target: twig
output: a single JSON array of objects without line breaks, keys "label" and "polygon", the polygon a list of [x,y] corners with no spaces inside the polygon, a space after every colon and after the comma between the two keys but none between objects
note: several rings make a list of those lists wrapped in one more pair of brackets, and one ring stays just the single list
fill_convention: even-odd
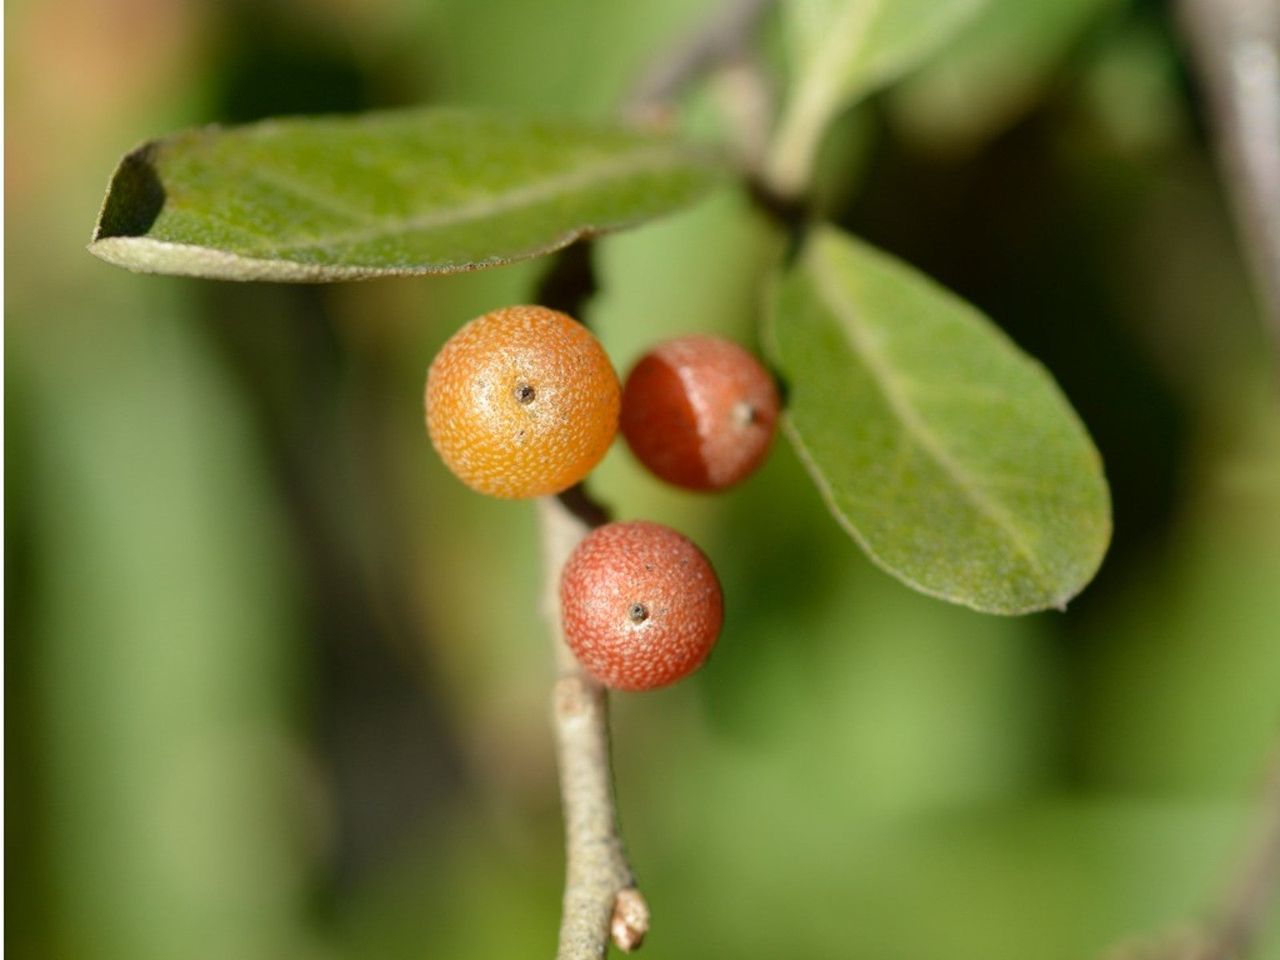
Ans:
[{"label": "twig", "polygon": [[[552,704],[566,836],[566,878],[557,960],[599,960],[605,956],[610,938],[623,952],[639,948],[649,928],[649,912],[627,859],[619,826],[610,754],[607,692],[584,672],[563,640],[560,620],[559,573],[578,542],[592,528],[608,521],[608,513],[578,486],[558,496],[539,500],[545,580],[544,611],[552,633],[558,673]],[[625,112],[634,119],[652,122],[694,78],[725,63],[743,63],[743,51],[754,29],[773,0],[731,0],[720,13],[655,63],[629,100]],[[572,245],[558,253],[536,291],[538,302],[581,319],[584,306],[598,288],[592,262],[593,247],[589,241]]]},{"label": "twig", "polygon": [[[648,929],[648,907],[636,886],[620,835],[610,755],[607,691],[584,673],[564,641],[560,624],[559,573],[578,542],[594,527],[609,521],[608,511],[590,498],[581,484],[557,496],[539,500],[545,580],[544,611],[554,644],[558,678],[553,690],[552,708],[566,836],[566,877],[557,960],[597,960],[605,955],[610,937],[625,952],[639,947]],[[538,286],[538,302],[578,317],[597,288],[590,242],[572,245],[559,253]]]},{"label": "twig", "polygon": [[1254,275],[1263,313],[1270,323],[1273,347],[1280,361],[1280,5],[1274,0],[1181,0],[1181,17],[1204,83],[1225,178]]},{"label": "twig", "polygon": [[1185,923],[1153,939],[1133,939],[1112,947],[1103,955],[1102,960],[1244,960],[1249,954],[1272,908],[1276,906],[1277,890],[1280,885],[1280,748],[1276,748],[1265,785],[1257,822],[1240,864],[1233,872],[1216,909],[1208,920],[1198,923]]},{"label": "twig", "polygon": [[636,119],[657,119],[690,83],[724,64],[738,60],[774,0],[729,0],[712,17],[670,48],[645,71],[624,105],[624,114]]},{"label": "twig", "polygon": [[1275,906],[1277,887],[1280,883],[1280,749],[1274,756],[1263,796],[1263,801],[1255,836],[1242,865],[1228,887],[1215,919],[1206,929],[1200,943],[1181,960],[1236,960],[1246,956],[1271,908]]},{"label": "twig", "polygon": [[640,946],[649,925],[648,907],[636,886],[619,831],[610,760],[607,692],[585,674],[562,640],[559,617],[559,572],[571,551],[592,526],[582,515],[604,516],[602,508],[588,502],[579,487],[572,498],[544,498],[539,502],[546,573],[545,607],[554,638],[559,676],[553,692],[553,721],[556,738],[566,836],[566,879],[557,960],[597,960],[605,955],[609,937],[625,952]]},{"label": "twig", "polygon": [[594,268],[594,243],[588,239],[576,242],[558,251],[539,283],[535,296],[539,304],[565,313],[581,321],[585,304],[597,292],[598,284]]},{"label": "twig", "polygon": [[757,179],[767,157],[772,121],[776,111],[777,93],[759,53],[745,49],[727,59],[713,78],[712,91],[726,120],[735,158],[751,179]]}]

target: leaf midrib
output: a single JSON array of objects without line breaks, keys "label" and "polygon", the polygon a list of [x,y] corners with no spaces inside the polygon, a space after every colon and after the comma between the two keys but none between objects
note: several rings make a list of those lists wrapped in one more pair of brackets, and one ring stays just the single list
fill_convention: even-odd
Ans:
[{"label": "leaf midrib", "polygon": [[882,8],[883,0],[862,0],[847,7],[831,31],[830,40],[822,45],[817,56],[812,58],[806,76],[805,87],[811,91],[809,95],[823,104],[826,111],[831,112],[844,94],[840,89],[848,85],[850,75],[854,76],[872,24]]},{"label": "leaf midrib", "polygon": [[[321,248],[367,242],[432,229],[454,226],[509,212],[576,193],[591,187],[608,185],[611,181],[644,172],[656,173],[679,164],[681,155],[667,146],[635,152],[621,159],[548,177],[532,185],[524,185],[464,204],[434,209],[403,217],[381,220],[377,224],[320,235],[292,237],[286,241],[261,245],[246,244],[242,252],[253,257],[285,257]],[[196,216],[208,216],[208,212],[188,207],[189,212]],[[273,185],[282,190],[287,188],[274,177]],[[293,195],[302,200],[304,187]],[[324,209],[313,200],[308,200],[315,208]]]},{"label": "leaf midrib", "polygon": [[835,266],[828,261],[820,246],[815,244],[810,259],[819,294],[845,330],[851,347],[864,361],[867,369],[908,436],[937,463],[976,510],[1003,531],[1014,548],[1026,561],[1034,578],[1042,589],[1052,594],[1054,590],[1040,561],[1022,529],[1004,506],[990,498],[974,475],[945,447],[901,387],[891,364],[869,334],[856,310],[850,310],[836,285]]}]

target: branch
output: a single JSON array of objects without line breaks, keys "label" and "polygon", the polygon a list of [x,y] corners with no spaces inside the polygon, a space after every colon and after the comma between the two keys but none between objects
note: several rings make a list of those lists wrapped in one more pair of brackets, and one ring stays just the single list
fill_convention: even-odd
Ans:
[{"label": "branch", "polygon": [[670,48],[645,71],[624,106],[624,114],[637,119],[661,119],[672,103],[692,82],[726,64],[742,61],[752,36],[775,0],[729,0],[712,17]]},{"label": "branch", "polygon": [[546,574],[545,611],[552,630],[559,676],[553,692],[553,711],[566,835],[566,880],[557,960],[598,960],[604,956],[610,936],[623,951],[639,947],[649,926],[648,906],[636,886],[619,830],[610,760],[607,695],[604,688],[585,674],[563,641],[559,617],[559,573],[576,544],[604,514],[578,487],[560,498],[543,498],[539,503]]},{"label": "branch", "polygon": [[[543,604],[555,651],[558,678],[553,690],[552,707],[566,835],[566,877],[557,960],[598,960],[605,955],[610,937],[625,952],[639,947],[648,928],[648,907],[638,889],[625,853],[618,822],[610,756],[607,692],[584,673],[564,641],[560,621],[559,584],[561,571],[576,545],[591,529],[608,521],[608,512],[590,498],[581,484],[557,496],[539,500],[545,584]],[[556,257],[537,288],[537,302],[580,318],[587,302],[597,289],[590,242],[564,248]]]},{"label": "branch", "polygon": [[1181,18],[1205,87],[1220,160],[1238,224],[1254,274],[1263,314],[1269,321],[1274,351],[1280,361],[1280,5],[1273,0],[1181,0]]},{"label": "branch", "polygon": [[[610,754],[607,692],[584,672],[564,642],[560,620],[559,575],[572,551],[589,530],[608,521],[608,513],[578,486],[558,496],[539,500],[545,580],[544,610],[553,638],[558,677],[553,692],[552,707],[566,835],[566,878],[557,960],[602,960],[610,939],[624,952],[639,948],[649,927],[649,913],[626,856],[618,821]],[[767,108],[767,93],[742,74],[746,44],[772,0],[731,0],[719,14],[654,64],[629,101],[626,113],[636,119],[653,121],[688,84],[704,73],[730,62],[737,66],[736,85],[728,94],[759,109]],[[535,292],[539,303],[581,319],[587,302],[597,289],[590,242],[581,242],[560,250]],[[763,137],[746,125],[754,117],[735,121],[747,134],[739,137],[748,151]]]},{"label": "branch", "polygon": [[758,53],[744,49],[737,54],[726,59],[713,79],[712,92],[726,121],[731,141],[730,145],[738,162],[748,174],[748,179],[757,179],[767,157],[772,122],[776,112],[777,92]]},{"label": "branch", "polygon": [[1280,883],[1280,748],[1277,748],[1271,764],[1252,841],[1246,848],[1242,861],[1234,870],[1215,911],[1209,920],[1194,924],[1188,923],[1153,940],[1133,940],[1115,946],[1104,954],[1103,960],[1243,960],[1248,956],[1273,908]]},{"label": "branch", "polygon": [[1254,839],[1243,862],[1228,887],[1214,922],[1208,925],[1200,944],[1186,955],[1184,960],[1237,960],[1247,955],[1274,903],[1280,879],[1280,749],[1273,760],[1263,795],[1263,801]]}]

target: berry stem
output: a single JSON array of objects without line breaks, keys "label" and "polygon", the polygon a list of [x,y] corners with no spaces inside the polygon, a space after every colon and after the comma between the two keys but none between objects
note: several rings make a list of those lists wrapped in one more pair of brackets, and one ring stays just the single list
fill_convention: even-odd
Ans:
[{"label": "berry stem", "polygon": [[559,573],[576,545],[592,528],[607,519],[607,513],[577,487],[559,497],[541,498],[539,505],[546,576],[544,607],[556,653],[558,677],[553,692],[552,707],[566,835],[566,881],[557,960],[597,960],[605,955],[610,937],[625,952],[639,947],[648,928],[648,908],[636,885],[620,833],[610,753],[607,693],[603,687],[586,675],[564,642],[560,624]]}]

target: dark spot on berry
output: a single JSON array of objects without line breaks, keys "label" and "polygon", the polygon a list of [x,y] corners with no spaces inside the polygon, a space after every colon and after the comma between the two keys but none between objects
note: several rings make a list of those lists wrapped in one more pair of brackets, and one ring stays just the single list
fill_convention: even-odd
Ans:
[{"label": "dark spot on berry", "polygon": [[643,622],[649,618],[649,611],[644,604],[637,602],[633,602],[628,609],[628,617],[634,623],[638,624]]},{"label": "dark spot on berry", "polygon": [[526,405],[532,402],[536,397],[536,391],[530,384],[522,383],[516,387],[514,392],[517,400],[521,405]]}]

